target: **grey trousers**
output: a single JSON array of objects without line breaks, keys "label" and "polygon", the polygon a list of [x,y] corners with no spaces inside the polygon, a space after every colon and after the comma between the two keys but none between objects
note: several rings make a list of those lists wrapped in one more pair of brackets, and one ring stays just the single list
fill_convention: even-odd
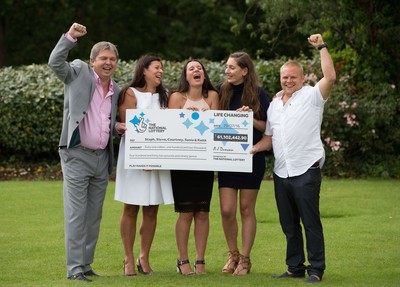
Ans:
[{"label": "grey trousers", "polygon": [[65,243],[66,253],[67,277],[71,276],[80,272],[85,272],[91,269],[91,265],[94,259],[95,248],[97,243],[102,215],[102,209],[108,183],[109,176],[108,172],[109,156],[109,150],[92,150],[79,146],[67,149],[60,147],[59,152],[64,180],[63,186],[64,206]]}]

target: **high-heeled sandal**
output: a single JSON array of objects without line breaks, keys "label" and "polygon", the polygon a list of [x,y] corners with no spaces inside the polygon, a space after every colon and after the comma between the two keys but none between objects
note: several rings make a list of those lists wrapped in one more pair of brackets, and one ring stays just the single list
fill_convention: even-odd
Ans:
[{"label": "high-heeled sandal", "polygon": [[177,266],[177,271],[179,274],[186,275],[191,275],[195,274],[191,269],[189,272],[183,273],[181,269],[181,266],[187,264],[189,264],[190,267],[190,263],[188,259],[184,260],[181,260],[177,259],[176,268]]},{"label": "high-heeled sandal", "polygon": [[144,270],[142,266],[139,258],[138,257],[136,264],[139,274],[140,273],[144,275],[152,275],[153,273],[153,271],[149,271],[149,272],[144,271]]},{"label": "high-heeled sandal", "polygon": [[194,270],[195,274],[206,274],[206,271],[202,272],[198,272],[197,267],[197,265],[205,265],[205,260],[196,260],[194,266]]},{"label": "high-heeled sandal", "polygon": [[240,255],[239,262],[233,274],[235,276],[242,276],[246,275],[250,272],[252,264],[251,265],[250,257],[245,257],[247,256]]},{"label": "high-heeled sandal", "polygon": [[233,273],[235,270],[238,264],[239,260],[239,256],[240,254],[238,250],[231,250],[233,251],[229,251],[229,258],[222,270],[223,273]]},{"label": "high-heeled sandal", "polygon": [[131,273],[129,274],[125,272],[125,267],[127,263],[124,259],[123,261],[123,275],[126,276],[134,276],[138,275],[135,273]]}]

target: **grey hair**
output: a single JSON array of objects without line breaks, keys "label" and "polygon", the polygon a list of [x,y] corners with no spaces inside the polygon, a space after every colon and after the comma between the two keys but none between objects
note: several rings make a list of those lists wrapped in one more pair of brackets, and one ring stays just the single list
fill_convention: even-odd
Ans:
[{"label": "grey hair", "polygon": [[115,53],[118,61],[119,57],[119,54],[117,49],[115,45],[111,43],[106,41],[102,41],[97,43],[92,47],[90,55],[90,60],[92,61],[98,56],[101,51],[105,50],[109,50]]}]

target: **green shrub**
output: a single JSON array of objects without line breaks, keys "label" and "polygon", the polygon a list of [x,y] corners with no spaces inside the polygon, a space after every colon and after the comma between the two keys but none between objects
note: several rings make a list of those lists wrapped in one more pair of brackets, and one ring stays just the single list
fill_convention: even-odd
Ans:
[{"label": "green shrub", "polygon": [[[356,55],[349,48],[337,53],[332,53],[337,71],[337,81],[325,108],[321,137],[325,146],[327,156],[323,174],[330,177],[360,177],[365,176],[400,178],[400,124],[398,115],[400,107],[398,89],[394,84],[373,81],[377,76],[364,65],[359,65]],[[61,126],[63,105],[63,85],[54,75],[47,65],[30,65],[18,67],[8,67],[0,69],[0,118],[3,128],[0,138],[0,162],[6,163],[31,162],[51,162],[58,161],[57,148]],[[271,100],[280,89],[279,76],[279,68],[288,59],[284,57],[276,60],[254,60],[260,79],[260,84],[266,91]],[[184,61],[178,62],[165,61],[163,84],[172,89],[177,87]],[[297,59],[302,63],[306,74],[307,83],[314,85],[322,76],[318,57],[311,59],[302,56]],[[131,80],[136,61],[120,61],[114,78],[122,88]],[[224,79],[225,62],[214,62],[202,59],[212,82],[217,83]],[[272,176],[272,155],[268,152],[266,177]],[[118,142],[115,138],[116,150],[118,149]],[[355,80],[361,78],[365,77],[365,81]]]},{"label": "green shrub", "polygon": [[400,126],[398,114],[400,105],[397,87],[393,84],[379,81],[381,77],[375,74],[371,67],[366,67],[360,64],[356,54],[349,49],[333,54],[337,68],[337,81],[325,108],[324,119],[322,126],[322,138],[326,145],[327,157],[327,165],[325,169],[326,174],[330,176],[345,176],[349,177],[362,176],[387,177],[399,177]]},{"label": "green shrub", "polygon": [[12,155],[11,159],[20,160],[37,159],[41,157],[52,157],[51,153],[55,151],[57,147],[62,119],[63,101],[63,86],[46,65],[32,65],[15,68],[8,67],[0,70],[0,77],[2,80],[0,87],[0,118],[3,128],[0,134],[0,147],[1,155]]}]

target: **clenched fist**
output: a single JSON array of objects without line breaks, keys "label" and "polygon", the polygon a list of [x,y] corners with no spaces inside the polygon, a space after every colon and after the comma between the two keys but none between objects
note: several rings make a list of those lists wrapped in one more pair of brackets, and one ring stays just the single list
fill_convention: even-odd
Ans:
[{"label": "clenched fist", "polygon": [[80,24],[76,23],[73,23],[68,32],[69,35],[74,38],[78,38],[84,36],[87,32],[86,27]]}]

